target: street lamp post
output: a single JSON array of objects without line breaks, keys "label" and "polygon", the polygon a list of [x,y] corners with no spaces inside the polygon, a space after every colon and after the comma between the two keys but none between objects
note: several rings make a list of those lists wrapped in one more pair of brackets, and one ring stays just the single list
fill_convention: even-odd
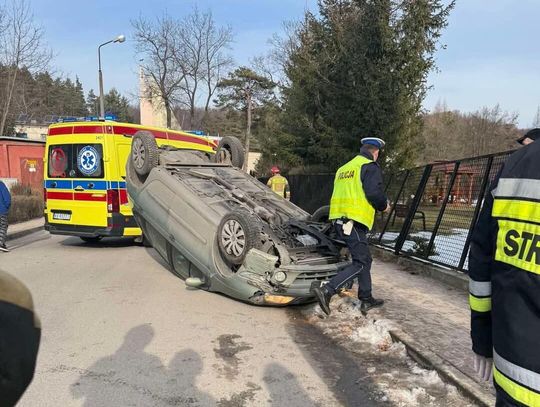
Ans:
[{"label": "street lamp post", "polygon": [[121,43],[125,41],[125,35],[120,35],[112,40],[106,42],[98,46],[98,58],[99,80],[99,88],[100,110],[100,119],[104,119],[105,115],[104,106],[103,79],[101,65],[101,60],[100,53],[101,47],[110,43]]}]

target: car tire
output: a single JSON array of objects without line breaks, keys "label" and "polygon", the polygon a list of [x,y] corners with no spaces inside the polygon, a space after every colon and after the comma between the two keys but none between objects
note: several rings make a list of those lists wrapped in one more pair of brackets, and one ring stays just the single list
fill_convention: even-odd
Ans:
[{"label": "car tire", "polygon": [[102,238],[101,236],[89,237],[81,236],[80,239],[84,241],[86,243],[97,243],[102,240]]},{"label": "car tire", "polygon": [[253,248],[257,248],[261,245],[260,238],[260,228],[257,220],[251,213],[246,210],[236,210],[224,216],[219,225],[218,230],[218,245],[220,252],[226,261],[232,265],[240,265],[244,260],[248,252]]},{"label": "car tire", "polygon": [[329,219],[330,206],[326,205],[327,206],[323,206],[318,209],[311,215],[310,220],[314,222],[322,223],[326,223],[330,220]]},{"label": "car tire", "polygon": [[132,140],[130,160],[136,173],[140,176],[146,177],[152,169],[158,165],[159,155],[158,145],[153,134],[147,131],[137,131],[134,135]]},{"label": "car tire", "polygon": [[245,154],[243,146],[239,139],[235,137],[230,136],[226,136],[221,139],[219,143],[214,157],[214,161],[218,163],[229,163],[238,168],[242,168],[245,160]]}]

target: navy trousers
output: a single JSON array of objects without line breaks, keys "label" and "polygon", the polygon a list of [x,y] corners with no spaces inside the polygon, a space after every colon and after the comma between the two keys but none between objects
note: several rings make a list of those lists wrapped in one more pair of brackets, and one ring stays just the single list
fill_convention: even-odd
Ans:
[{"label": "navy trousers", "polygon": [[371,297],[372,287],[371,276],[370,272],[371,268],[372,260],[367,239],[367,228],[355,221],[351,234],[347,236],[343,232],[343,225],[336,222],[334,227],[337,235],[337,239],[345,242],[350,252],[352,259],[352,264],[343,269],[335,276],[330,280],[327,286],[331,293],[334,294],[340,289],[357,278],[359,283],[358,297],[362,300]]}]

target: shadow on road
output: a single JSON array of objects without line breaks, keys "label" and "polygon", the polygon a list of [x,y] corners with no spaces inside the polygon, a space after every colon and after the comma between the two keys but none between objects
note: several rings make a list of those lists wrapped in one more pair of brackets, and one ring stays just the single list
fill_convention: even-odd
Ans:
[{"label": "shadow on road", "polygon": [[286,406],[305,407],[322,406],[322,404],[313,401],[308,394],[300,384],[296,376],[281,364],[277,363],[271,363],[265,367],[263,380],[269,392],[270,398],[269,402],[273,406]]},{"label": "shadow on road", "polygon": [[61,241],[60,244],[64,246],[74,247],[89,248],[116,248],[136,246],[139,244],[134,243],[133,238],[124,238],[120,237],[114,238],[104,238],[97,242],[85,242],[77,237],[70,237]]},{"label": "shadow on road", "polygon": [[194,350],[185,350],[178,353],[174,356],[168,367],[164,366],[160,358],[145,351],[155,335],[154,330],[148,323],[133,328],[127,333],[121,346],[114,354],[100,359],[87,369],[83,371],[77,381],[71,385],[71,392],[76,399],[84,399],[84,407],[134,406],[207,405],[216,405],[211,396],[198,390],[195,384],[195,379],[202,371],[203,365],[201,357]]}]

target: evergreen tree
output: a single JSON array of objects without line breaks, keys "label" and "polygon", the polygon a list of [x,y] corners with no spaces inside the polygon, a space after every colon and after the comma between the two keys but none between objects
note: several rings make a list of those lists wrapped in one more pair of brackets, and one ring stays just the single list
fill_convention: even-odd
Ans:
[{"label": "evergreen tree", "polygon": [[113,87],[104,97],[104,103],[105,111],[106,115],[111,114],[117,117],[118,121],[129,122],[133,122],[134,120],[127,98],[123,96]]},{"label": "evergreen tree", "polygon": [[[246,113],[246,128],[244,141],[244,145],[246,156],[249,155],[251,138],[252,116],[254,109],[263,105],[273,98],[273,90],[276,85],[274,82],[246,67],[239,67],[226,78],[218,84],[218,98],[217,102],[218,106],[232,108]],[[244,166],[247,167],[247,159]]]},{"label": "evergreen tree", "polygon": [[92,116],[98,116],[99,114],[99,100],[92,89],[90,89],[87,96],[86,101],[86,108],[88,113]]},{"label": "evergreen tree", "polygon": [[412,146],[421,131],[421,105],[427,89],[427,75],[435,66],[433,57],[441,31],[446,25],[446,19],[454,3],[444,7],[442,0],[320,0],[320,18],[308,12],[291,45],[285,67],[288,85],[283,90],[283,108],[281,133],[292,139],[288,153],[300,157],[304,164],[326,163],[329,169],[333,170],[358,152],[361,138],[371,136],[381,137],[387,141],[386,163],[398,167],[409,165],[414,159]]}]

